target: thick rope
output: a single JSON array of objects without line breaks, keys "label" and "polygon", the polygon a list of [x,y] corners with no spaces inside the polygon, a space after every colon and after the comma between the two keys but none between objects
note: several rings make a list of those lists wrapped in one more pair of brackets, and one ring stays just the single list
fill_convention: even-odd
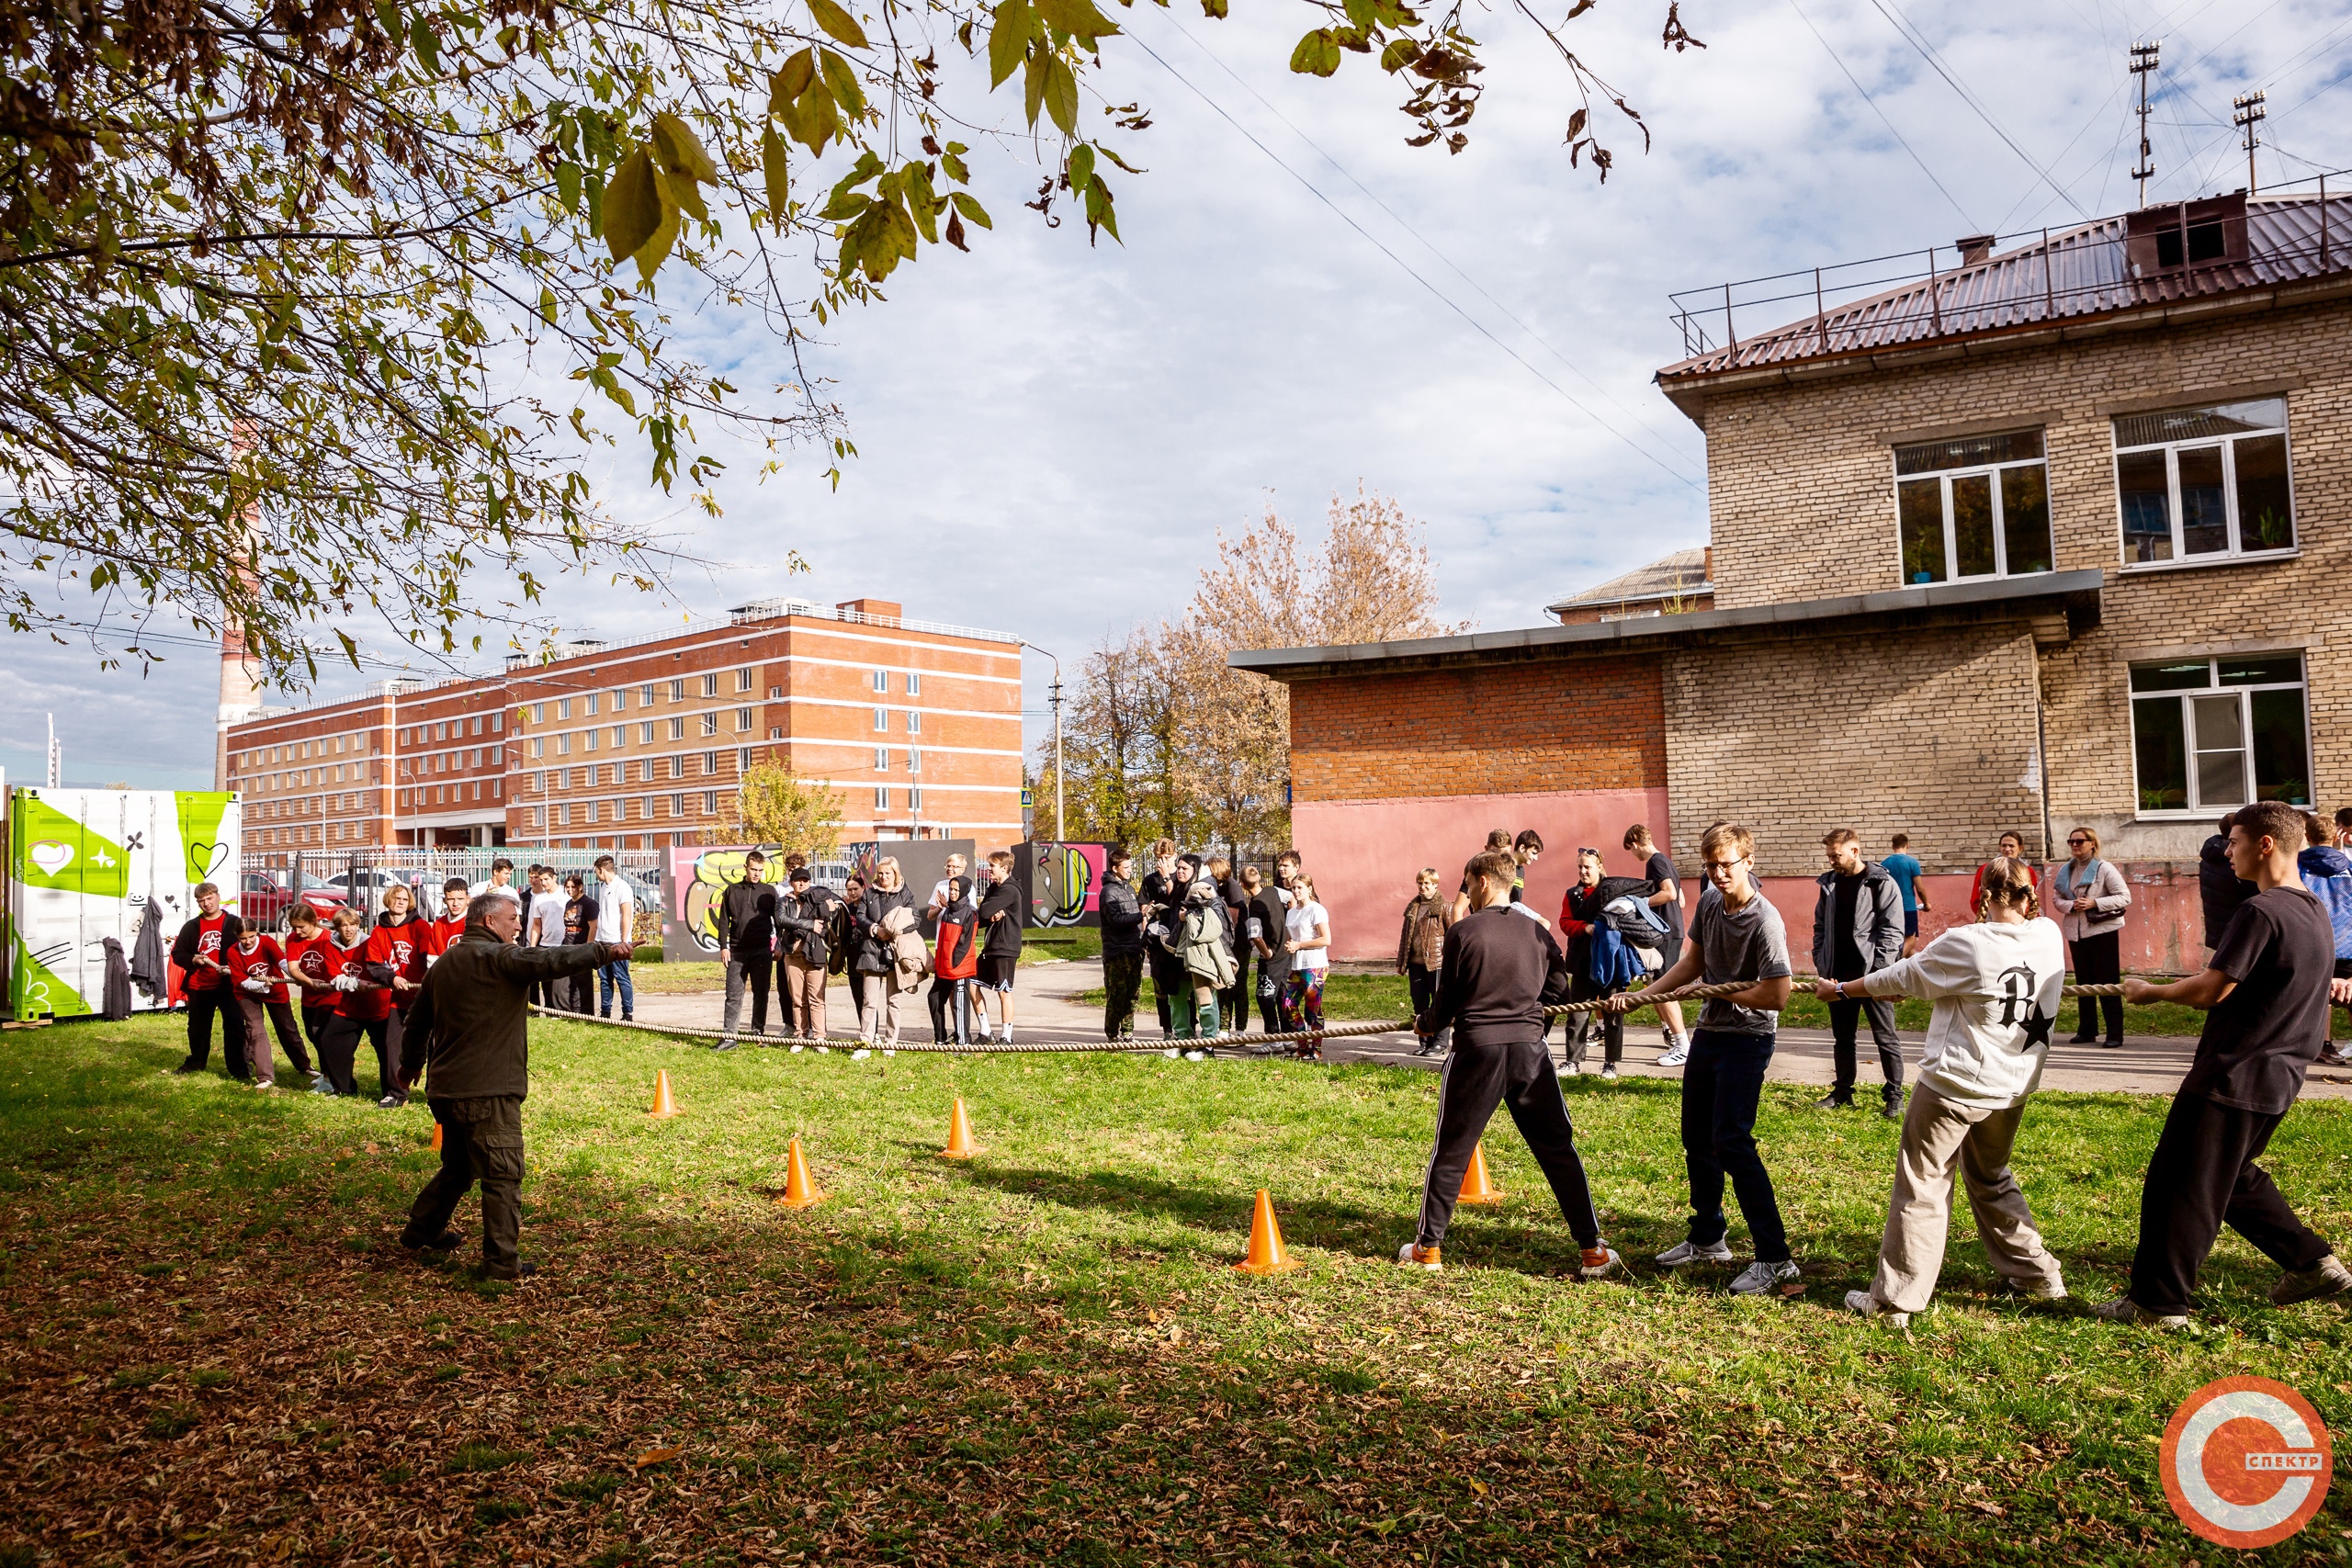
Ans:
[{"label": "thick rope", "polygon": [[[1319,1030],[1255,1034],[1224,1032],[1214,1036],[1148,1040],[944,1043],[902,1041],[888,1047],[856,1035],[828,1035],[818,1041],[794,1036],[751,1036],[752,1043],[775,1046],[820,1045],[964,1055],[1099,1053],[1124,1054],[1164,1053],[1169,1049],[1257,1049],[1272,1045],[1413,1032],[1413,1020],[1335,1024]],[[707,1040],[744,1039],[723,1031],[640,1023],[580,1014],[534,1004],[530,1010],[546,1017],[672,1037]],[[1751,988],[1758,981],[1689,985],[1653,996],[1642,988],[1619,994],[1636,998],[1636,1007],[1723,997]],[[1547,1026],[1550,1019],[1601,1011],[1611,998],[1543,1008]],[[2116,983],[2065,986],[2064,995],[2083,998],[2121,996],[2123,987]],[[1792,976],[1792,987],[1811,987],[1815,976]]]}]

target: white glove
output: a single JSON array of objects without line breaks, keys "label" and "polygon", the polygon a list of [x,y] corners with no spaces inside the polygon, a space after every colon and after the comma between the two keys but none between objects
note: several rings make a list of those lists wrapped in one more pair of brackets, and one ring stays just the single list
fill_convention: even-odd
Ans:
[{"label": "white glove", "polygon": [[271,987],[268,982],[258,978],[249,977],[240,983],[242,989],[257,994],[266,994]]},{"label": "white glove", "polygon": [[343,992],[356,991],[358,987],[358,980],[354,976],[343,975],[334,977],[332,984],[334,989]]}]

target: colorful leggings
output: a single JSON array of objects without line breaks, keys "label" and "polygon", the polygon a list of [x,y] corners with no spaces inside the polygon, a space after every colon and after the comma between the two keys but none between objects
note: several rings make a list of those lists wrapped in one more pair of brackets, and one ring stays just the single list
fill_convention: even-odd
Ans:
[{"label": "colorful leggings", "polygon": [[1323,1027],[1322,1002],[1326,971],[1320,968],[1302,969],[1294,968],[1285,977],[1282,1003],[1282,1017],[1285,1032],[1295,1032],[1302,1028],[1319,1030]]}]

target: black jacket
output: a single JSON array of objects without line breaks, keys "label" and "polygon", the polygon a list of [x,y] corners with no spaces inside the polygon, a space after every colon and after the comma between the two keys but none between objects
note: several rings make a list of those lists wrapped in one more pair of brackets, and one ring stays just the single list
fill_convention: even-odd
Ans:
[{"label": "black jacket", "polygon": [[2204,931],[2204,945],[2210,950],[2217,947],[2221,937],[2239,905],[2257,892],[2256,884],[2238,878],[2229,859],[2226,835],[2210,835],[2199,850],[2199,892]]},{"label": "black jacket", "polygon": [[[1181,885],[1155,870],[1143,879],[1140,889],[1140,902],[1146,926],[1156,922],[1166,927],[1170,937],[1182,926],[1183,894],[1189,884]],[[1146,951],[1156,975],[1172,976],[1182,970],[1182,961],[1172,956],[1164,940],[1146,940]]]},{"label": "black jacket", "polygon": [[1138,956],[1144,952],[1142,931],[1145,916],[1136,892],[1125,879],[1106,871],[1098,901],[1102,955],[1107,958]]},{"label": "black jacket", "polygon": [[912,893],[903,886],[889,892],[868,887],[854,910],[858,937],[851,965],[858,973],[885,974],[894,968],[896,961],[896,940],[887,937],[877,940],[872,933],[891,909],[912,906]]},{"label": "black jacket", "polygon": [[989,886],[978,904],[978,925],[984,933],[982,955],[992,958],[1018,958],[1023,947],[1023,893],[1018,884],[1007,879]]},{"label": "black jacket", "polygon": [[527,1095],[527,1022],[530,991],[539,983],[589,972],[605,962],[608,950],[598,942],[529,947],[503,942],[480,925],[470,925],[427,972],[424,985],[406,1019],[407,1040],[425,1042],[424,1050],[407,1057],[406,1082],[413,1083],[418,1067],[429,1072],[428,1095],[435,1100]]},{"label": "black jacket", "polygon": [[779,933],[778,956],[796,955],[817,968],[828,967],[837,932],[835,918],[840,901],[829,888],[811,883],[806,894],[783,893],[775,902],[775,922]]},{"label": "black jacket", "polygon": [[1472,912],[1448,929],[1444,943],[1439,990],[1431,1008],[1417,1021],[1417,1031],[1426,1038],[1452,1026],[1455,1049],[1542,1042],[1547,1030],[1543,1007],[1566,999],[1572,982],[1570,969],[1552,933],[1538,923],[1498,905]]},{"label": "black jacket", "polygon": [[[201,933],[202,917],[187,919],[175,937],[170,954],[172,964],[186,973],[192,967]],[[225,909],[222,913],[221,942],[223,952],[240,942],[243,929],[240,916]]]},{"label": "black jacket", "polygon": [[740,880],[726,886],[718,908],[715,919],[720,948],[741,964],[766,960],[772,950],[780,903],[790,895],[780,896],[775,885]]},{"label": "black jacket", "polygon": [[[1875,863],[1865,863],[1854,900],[1852,938],[1867,974],[1887,968],[1900,958],[1905,938],[1900,892],[1892,875]],[[1815,974],[1834,977],[1836,946],[1834,914],[1839,874],[1832,870],[1818,877],[1812,954]]]}]

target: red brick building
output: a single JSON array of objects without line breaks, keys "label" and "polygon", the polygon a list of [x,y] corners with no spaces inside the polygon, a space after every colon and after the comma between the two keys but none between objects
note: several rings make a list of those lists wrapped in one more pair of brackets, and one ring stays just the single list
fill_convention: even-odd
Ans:
[{"label": "red brick building", "polygon": [[292,711],[267,711],[228,729],[229,786],[246,792],[249,850],[264,854],[342,847],[455,844],[648,849],[691,841],[733,816],[733,794],[745,768],[768,758],[839,793],[846,838],[969,837],[1007,844],[1021,837],[1022,682],[1019,640],[1005,633],[906,620],[894,603],[858,599],[829,610],[793,601],[743,605],[726,616],[619,645],[576,638],[548,662],[514,659],[502,675],[401,683]]}]

